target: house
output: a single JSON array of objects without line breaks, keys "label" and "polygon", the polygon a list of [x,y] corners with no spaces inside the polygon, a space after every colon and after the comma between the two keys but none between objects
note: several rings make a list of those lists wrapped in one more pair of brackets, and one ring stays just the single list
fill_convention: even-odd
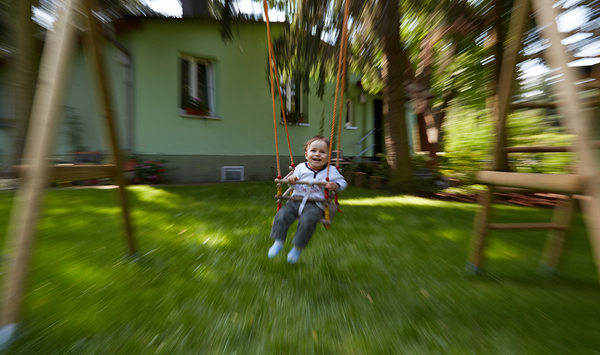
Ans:
[{"label": "house", "polygon": [[[220,35],[221,23],[216,20],[189,18],[136,18],[123,19],[112,27],[104,48],[104,54],[122,148],[126,154],[148,159],[163,159],[168,170],[164,180],[174,183],[193,183],[216,182],[238,177],[247,180],[270,180],[276,176],[274,127],[270,88],[267,79],[267,35],[265,22],[242,21],[235,30],[236,36],[230,44],[223,42]],[[54,156],[57,162],[71,162],[74,150],[108,152],[104,129],[98,114],[93,78],[86,52],[80,51],[75,55],[65,96],[64,117]],[[357,84],[359,78],[352,76],[345,102],[341,149],[346,156],[362,155],[369,158],[383,151],[381,98],[364,93]],[[292,83],[282,83],[286,109],[297,121],[287,126],[295,162],[303,162],[302,144],[318,133],[329,134],[333,109],[334,83],[328,85],[323,102],[312,94],[306,95]],[[278,102],[276,123],[282,166],[287,167],[290,159]],[[190,96],[201,99],[208,110],[199,114],[186,110]],[[0,122],[0,138],[4,144],[9,127]],[[281,29],[282,24],[274,23],[271,28],[274,35]],[[5,155],[9,148],[0,146],[0,153]]]},{"label": "house", "polygon": [[1,177],[1,172],[7,169],[9,164],[9,154],[12,148],[11,142],[12,144],[11,133],[14,128],[14,97],[9,87],[9,72],[5,65],[0,60],[0,175]]}]

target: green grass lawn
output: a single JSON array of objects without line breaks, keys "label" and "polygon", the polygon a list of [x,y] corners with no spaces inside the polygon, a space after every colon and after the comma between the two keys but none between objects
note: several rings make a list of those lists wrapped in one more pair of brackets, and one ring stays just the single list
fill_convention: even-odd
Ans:
[{"label": "green grass lawn", "polygon": [[[48,193],[36,243],[19,336],[7,350],[8,354],[471,354],[600,354],[600,290],[586,233],[579,214],[570,232],[563,265],[564,277],[545,278],[537,272],[545,235],[543,231],[493,232],[486,257],[488,276],[473,277],[464,270],[475,205],[407,197],[390,197],[374,191],[350,188],[341,199],[343,214],[338,215],[331,230],[320,227],[296,266],[287,264],[285,255],[291,246],[291,232],[285,251],[273,260],[267,259],[268,236],[275,209],[273,183],[220,184],[190,187],[133,186],[129,188],[140,256],[127,258],[115,190],[76,189],[52,190]],[[551,211],[501,206],[494,218],[498,221],[524,222],[549,221]],[[4,235],[14,193],[0,192],[0,234]]]}]

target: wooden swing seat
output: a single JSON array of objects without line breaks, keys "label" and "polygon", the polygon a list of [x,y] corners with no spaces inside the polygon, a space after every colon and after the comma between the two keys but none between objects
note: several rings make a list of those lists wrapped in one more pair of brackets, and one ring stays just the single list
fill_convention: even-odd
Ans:
[{"label": "wooden swing seat", "polygon": [[[339,208],[337,204],[333,200],[334,195],[335,197],[335,192],[331,192],[330,199],[308,198],[307,201],[310,202],[319,202],[328,204],[329,207],[330,219],[322,218],[319,222],[327,228],[331,227],[333,219]],[[274,195],[275,199],[280,200],[287,200],[302,201],[304,197],[295,196],[291,196],[292,187],[290,187],[281,195]],[[283,179],[275,179],[275,181],[279,187],[288,182],[286,178],[292,174],[291,172]],[[326,185],[326,182],[314,181],[316,182],[312,182],[313,185]],[[295,184],[309,184],[309,181],[296,181]]]}]

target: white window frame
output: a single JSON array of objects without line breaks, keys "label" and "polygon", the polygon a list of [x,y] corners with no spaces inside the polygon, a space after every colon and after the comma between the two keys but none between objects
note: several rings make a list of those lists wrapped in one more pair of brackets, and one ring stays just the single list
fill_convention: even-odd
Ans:
[{"label": "white window frame", "polygon": [[[304,99],[303,84],[301,81],[299,85],[296,86],[293,98],[289,93],[291,92],[293,80],[287,80],[280,86],[283,86],[285,91],[285,98],[284,107],[287,116],[291,112],[292,102],[296,95],[299,95],[299,100],[300,108],[296,107],[296,112],[303,113],[305,108]],[[304,126],[309,126],[309,122],[295,123],[288,122],[288,124],[292,124]],[[280,122],[283,123],[283,116]],[[280,82],[284,81],[281,77]]]},{"label": "white window frame", "polygon": [[[292,86],[292,82],[293,81],[289,80],[285,83],[286,92],[288,95],[286,97],[286,108],[287,112],[291,112],[292,103],[292,99],[296,97],[295,96],[299,94],[300,98],[299,100],[300,104],[300,109],[296,108],[296,111],[302,112],[303,110],[303,98],[302,87],[302,83],[298,86],[300,86],[299,91],[297,87],[295,88],[294,97],[288,94],[290,93],[291,92]],[[297,92],[300,91],[299,93]]]},{"label": "white window frame", "polygon": [[[194,97],[198,97],[197,72],[197,64],[202,64],[206,66],[207,70],[207,89],[209,112],[209,116],[214,116],[216,111],[215,101],[215,66],[213,61],[206,59],[182,55],[180,59],[188,61],[188,70],[189,68],[188,77],[190,90],[189,95]],[[184,107],[179,107],[180,114],[187,115]],[[180,81],[184,78],[179,77]],[[184,94],[180,93],[180,97]],[[181,77],[181,72],[178,73]]]},{"label": "white window frame", "polygon": [[345,105],[346,112],[345,119],[345,123],[344,127],[347,129],[355,130],[359,128],[354,125],[354,107],[353,102],[351,99],[347,99]]}]

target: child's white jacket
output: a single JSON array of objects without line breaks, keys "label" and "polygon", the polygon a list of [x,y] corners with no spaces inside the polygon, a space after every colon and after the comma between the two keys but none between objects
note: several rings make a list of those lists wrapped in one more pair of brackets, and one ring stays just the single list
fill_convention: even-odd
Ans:
[{"label": "child's white jacket", "polygon": [[[347,187],[347,183],[342,175],[338,171],[336,167],[328,165],[320,170],[315,170],[306,162],[296,165],[293,175],[302,181],[318,181],[325,182],[327,175],[327,169],[329,169],[329,181],[336,183],[339,186],[338,191],[342,191]],[[308,198],[324,199],[325,185],[319,185],[293,184],[294,189],[292,196],[306,197],[308,193]],[[317,206],[324,210],[323,203],[317,202]]]}]

